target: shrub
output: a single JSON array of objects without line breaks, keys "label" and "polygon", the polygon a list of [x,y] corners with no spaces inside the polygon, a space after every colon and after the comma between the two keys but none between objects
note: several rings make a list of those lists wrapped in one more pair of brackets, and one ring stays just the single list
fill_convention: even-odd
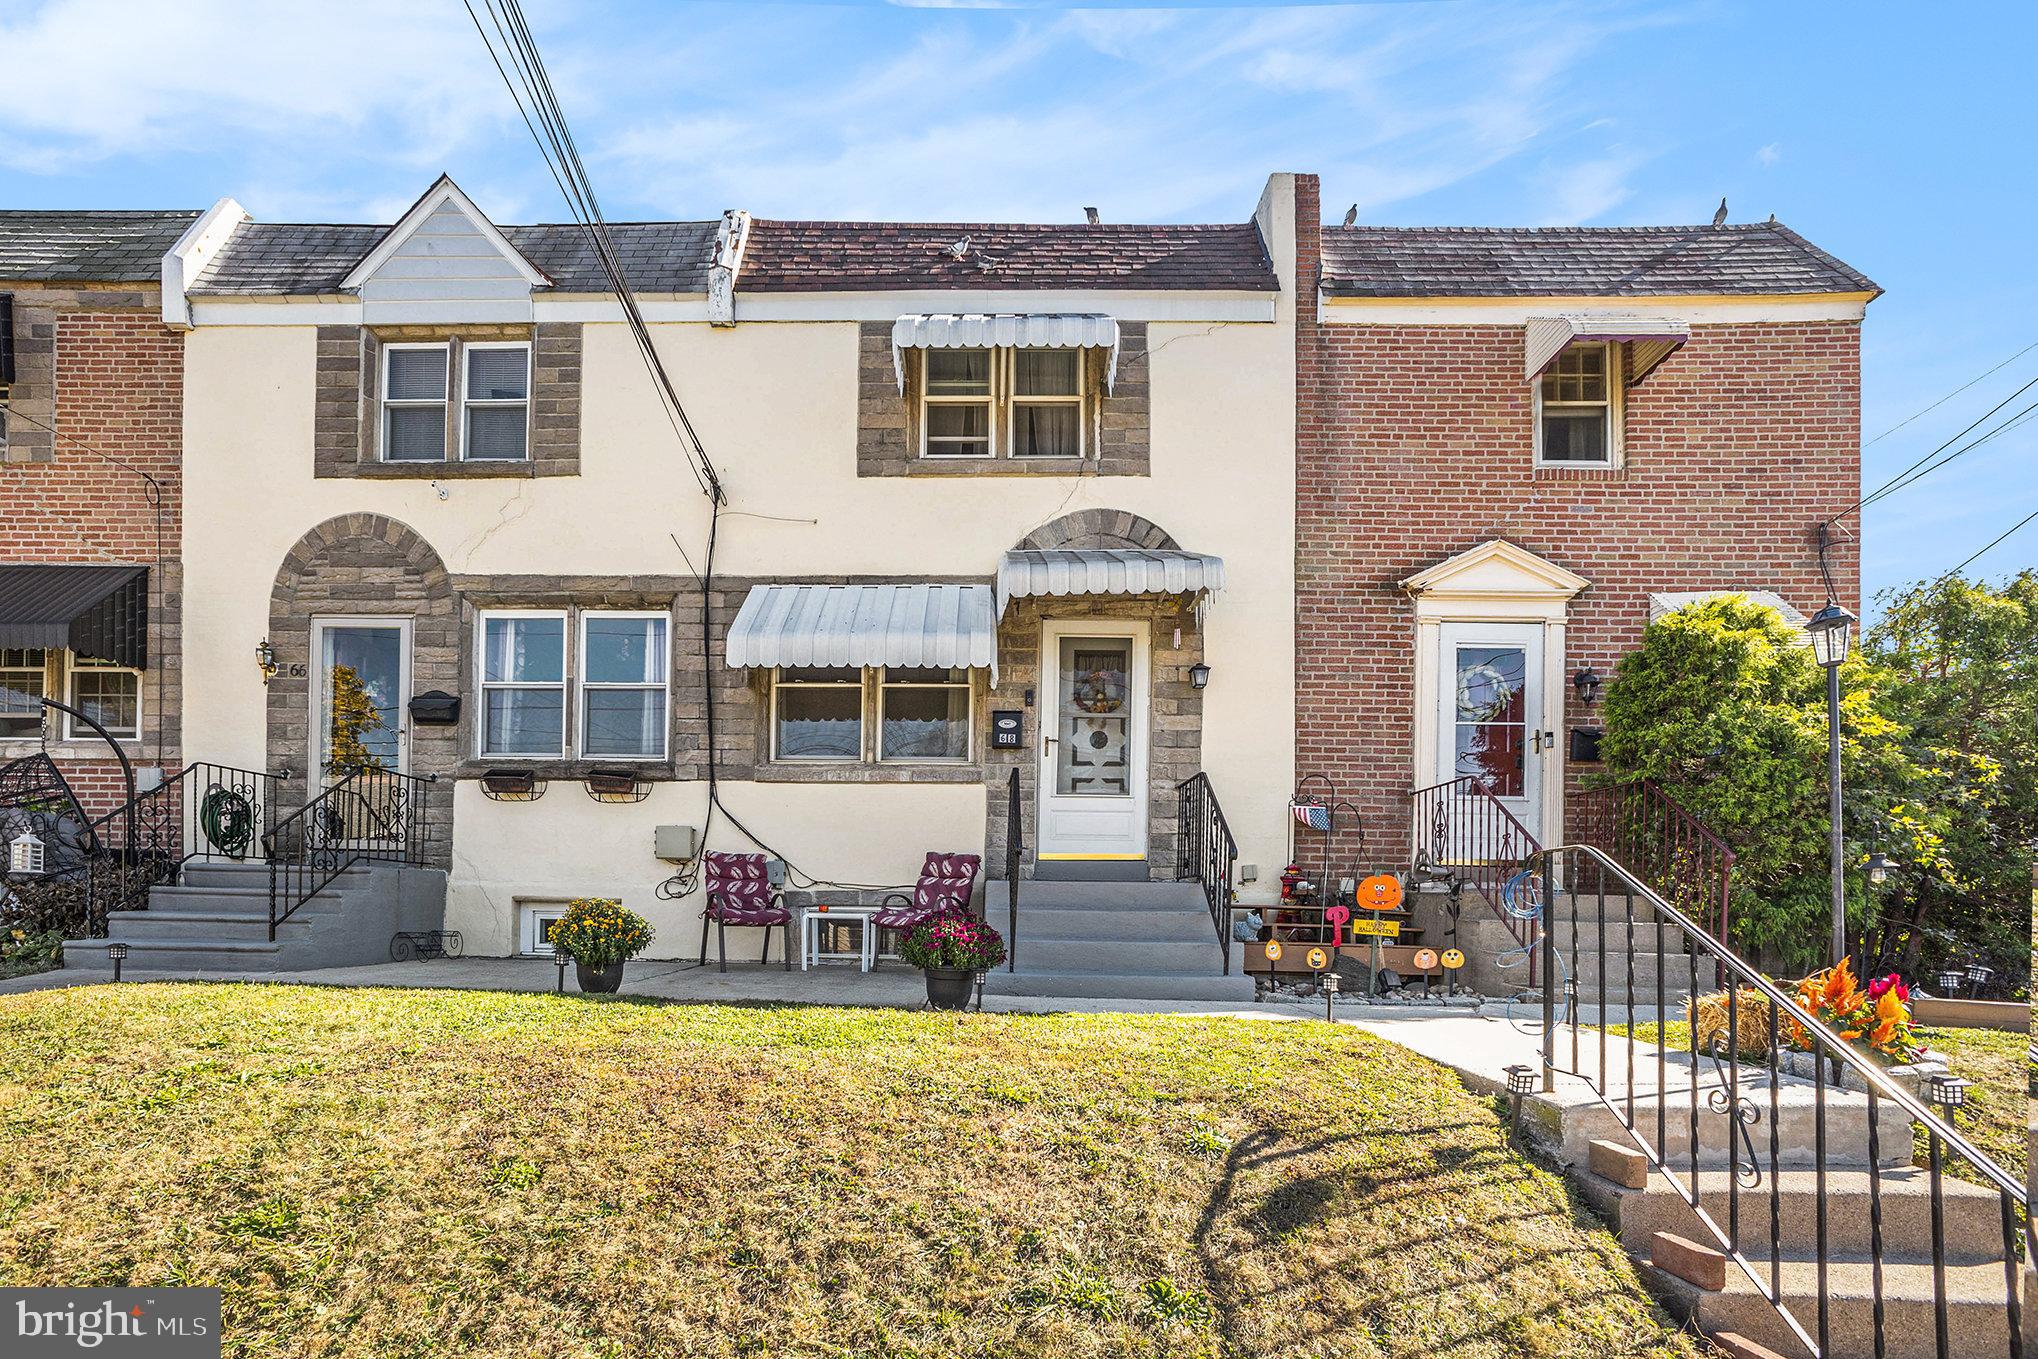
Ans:
[{"label": "shrub", "polygon": [[601,967],[624,961],[642,952],[653,939],[653,930],[642,917],[622,907],[618,898],[579,898],[571,901],[567,911],[553,927],[550,938],[553,946],[571,956],[577,963],[591,967]]},{"label": "shrub", "polygon": [[948,910],[913,928],[901,944],[901,956],[909,965],[924,968],[983,970],[998,966],[1006,956],[1001,936],[991,926],[966,912]]}]

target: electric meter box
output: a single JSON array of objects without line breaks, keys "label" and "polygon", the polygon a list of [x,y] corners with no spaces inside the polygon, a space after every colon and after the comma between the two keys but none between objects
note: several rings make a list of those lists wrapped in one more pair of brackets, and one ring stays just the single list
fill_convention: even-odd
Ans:
[{"label": "electric meter box", "polygon": [[684,825],[660,825],[654,828],[654,855],[661,860],[676,862],[688,862],[698,857],[698,832],[695,827]]}]

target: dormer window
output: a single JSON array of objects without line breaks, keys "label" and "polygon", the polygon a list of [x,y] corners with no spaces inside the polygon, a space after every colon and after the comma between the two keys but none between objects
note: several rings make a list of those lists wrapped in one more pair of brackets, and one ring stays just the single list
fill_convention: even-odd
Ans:
[{"label": "dormer window", "polygon": [[1619,344],[1585,340],[1565,347],[1543,372],[1536,388],[1536,459],[1540,465],[1568,467],[1610,467],[1616,465],[1620,434]]},{"label": "dormer window", "polygon": [[381,460],[394,463],[445,462],[452,456],[475,462],[521,462],[529,457],[530,347],[526,342],[446,342],[430,343],[391,343],[383,346]]},{"label": "dormer window", "polygon": [[1085,351],[1074,348],[931,348],[924,350],[921,402],[921,456],[929,458],[1082,458],[1086,451]]}]

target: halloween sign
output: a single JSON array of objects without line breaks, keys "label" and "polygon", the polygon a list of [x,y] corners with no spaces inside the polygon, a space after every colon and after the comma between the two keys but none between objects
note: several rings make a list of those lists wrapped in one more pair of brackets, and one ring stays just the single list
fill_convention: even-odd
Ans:
[{"label": "halloween sign", "polygon": [[1440,961],[1438,952],[1434,949],[1425,947],[1418,950],[1412,958],[1417,971],[1428,972],[1436,969]]},{"label": "halloween sign", "polygon": [[1402,924],[1398,921],[1375,919],[1360,919],[1352,922],[1351,929],[1354,936],[1390,939],[1398,939]]},{"label": "halloween sign", "polygon": [[1389,874],[1378,874],[1365,878],[1358,886],[1356,896],[1358,904],[1365,909],[1378,912],[1391,911],[1399,906],[1403,897],[1402,885],[1398,879]]},{"label": "halloween sign", "polygon": [[1305,957],[1307,963],[1311,970],[1322,971],[1328,964],[1329,959],[1327,951],[1320,946],[1310,948]]},{"label": "halloween sign", "polygon": [[1453,948],[1445,951],[1441,958],[1442,966],[1448,970],[1454,970],[1462,968],[1465,964],[1466,960],[1464,953],[1460,949]]},{"label": "halloween sign", "polygon": [[1328,906],[1324,912],[1324,919],[1331,932],[1331,941],[1334,945],[1342,941],[1342,928],[1351,918],[1351,909],[1341,903]]},{"label": "halloween sign", "polygon": [[1264,952],[1267,959],[1276,962],[1280,960],[1284,951],[1281,942],[1277,940],[1269,940],[1264,947]]}]

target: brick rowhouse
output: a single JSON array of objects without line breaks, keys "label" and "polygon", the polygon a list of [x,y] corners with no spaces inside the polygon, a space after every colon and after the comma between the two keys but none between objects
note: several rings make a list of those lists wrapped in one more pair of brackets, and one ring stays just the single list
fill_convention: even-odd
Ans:
[{"label": "brick rowhouse", "polygon": [[[141,676],[142,739],[123,743],[136,766],[161,766],[167,774],[178,768],[178,647],[183,337],[161,321],[156,289],[133,284],[44,286],[0,279],[0,291],[13,294],[18,361],[7,452],[0,465],[0,565],[140,565],[149,568],[148,667]],[[90,814],[117,807],[123,794],[119,768],[98,739],[65,740],[58,724],[48,747]],[[10,759],[38,746],[19,740],[0,742],[0,755]],[[145,473],[157,483],[160,505],[152,504]]]},{"label": "brick rowhouse", "polygon": [[[1812,527],[1859,496],[1860,322],[1852,320],[1693,324],[1689,341],[1627,394],[1623,466],[1613,469],[1537,469],[1533,454],[1533,392],[1524,375],[1524,327],[1514,324],[1323,324],[1315,291],[1322,269],[1319,232],[1298,229],[1296,597],[1298,774],[1328,773],[1364,818],[1366,860],[1384,868],[1407,863],[1410,790],[1437,780],[1414,766],[1416,626],[1404,578],[1491,538],[1504,538],[1589,580],[1569,607],[1564,675],[1590,664],[1605,676],[1646,627],[1650,592],[1766,589],[1809,611],[1825,598]],[[1859,612],[1858,543],[1842,540],[1830,558],[1840,599]],[[1321,221],[1317,178],[1297,176],[1297,223]],[[1567,683],[1562,727],[1599,725]],[[1575,814],[1581,767],[1566,762],[1567,820]]]}]

